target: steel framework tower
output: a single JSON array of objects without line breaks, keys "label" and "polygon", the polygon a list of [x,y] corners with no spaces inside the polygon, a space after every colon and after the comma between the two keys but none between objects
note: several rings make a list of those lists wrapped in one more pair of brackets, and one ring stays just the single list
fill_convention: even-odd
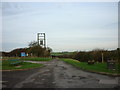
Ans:
[{"label": "steel framework tower", "polygon": [[37,37],[38,45],[42,46],[42,47],[46,48],[46,44],[45,33],[37,33]]}]

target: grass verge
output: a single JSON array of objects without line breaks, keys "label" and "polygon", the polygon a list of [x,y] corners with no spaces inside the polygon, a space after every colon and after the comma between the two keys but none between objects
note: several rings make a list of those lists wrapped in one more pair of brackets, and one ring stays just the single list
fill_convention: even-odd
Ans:
[{"label": "grass verge", "polygon": [[33,63],[27,62],[23,62],[18,65],[19,66],[11,65],[10,66],[10,61],[9,60],[5,60],[1,62],[3,63],[1,65],[3,66],[0,66],[1,68],[0,69],[3,70],[10,70],[23,69],[28,69],[40,67],[45,66],[43,64]]},{"label": "grass verge", "polygon": [[107,63],[96,63],[93,65],[88,65],[87,62],[80,62],[76,60],[70,59],[61,59],[61,60],[74,66],[81,69],[94,72],[99,72],[111,75],[113,74],[117,75],[115,74],[120,74],[120,69],[117,67],[120,67],[120,63],[119,65],[117,64],[116,66],[116,70],[111,70],[107,69]]}]

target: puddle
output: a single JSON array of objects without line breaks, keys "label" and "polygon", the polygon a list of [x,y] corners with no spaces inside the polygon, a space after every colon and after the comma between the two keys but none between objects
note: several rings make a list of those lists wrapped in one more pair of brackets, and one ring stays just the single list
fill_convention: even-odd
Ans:
[{"label": "puddle", "polygon": [[79,79],[86,79],[86,77],[83,77],[79,76]]}]

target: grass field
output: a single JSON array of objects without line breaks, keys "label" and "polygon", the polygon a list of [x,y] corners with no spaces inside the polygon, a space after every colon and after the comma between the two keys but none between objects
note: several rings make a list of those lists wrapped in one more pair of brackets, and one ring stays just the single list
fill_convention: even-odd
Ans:
[{"label": "grass field", "polygon": [[3,60],[6,59],[4,60],[16,59],[28,60],[35,61],[48,61],[53,60],[51,58],[47,57],[4,57],[2,58]]},{"label": "grass field", "polygon": [[[2,61],[2,64],[0,64],[0,68],[1,70],[30,69],[30,68],[37,68],[37,67],[42,67],[42,66],[45,66],[43,64],[31,63],[30,62],[23,62],[19,64],[18,66],[12,65],[10,63],[12,62],[8,60],[4,60]],[[2,65],[2,66],[1,66]]]},{"label": "grass field", "polygon": [[23,59],[23,60],[27,60],[34,61],[49,61],[53,59],[50,58],[38,57],[34,57],[28,58],[30,57],[26,58],[28,57],[24,58]]},{"label": "grass field", "polygon": [[100,72],[108,74],[120,74],[120,69],[117,67],[120,67],[120,63],[119,66],[117,63],[116,68],[116,70],[111,70],[107,69],[107,63],[96,63],[93,65],[88,65],[88,63],[86,62],[80,62],[76,60],[70,59],[60,59],[63,60],[65,62],[70,64],[78,68],[85,70],[96,72]]},{"label": "grass field", "polygon": [[59,56],[64,55],[69,55],[73,53],[74,52],[52,52],[51,55]]},{"label": "grass field", "polygon": [[[9,64],[12,62],[9,60],[19,59],[23,61],[29,61],[27,60],[32,61],[48,61],[53,60],[51,58],[37,57],[23,57],[25,58],[21,57],[3,57],[2,59],[4,60],[0,60],[1,61],[0,65],[0,69],[3,70],[8,70],[21,69],[26,69],[40,67],[45,66],[42,64],[33,63],[27,62],[23,62],[18,65],[18,66],[13,65]],[[13,63],[17,61],[12,61]]]}]

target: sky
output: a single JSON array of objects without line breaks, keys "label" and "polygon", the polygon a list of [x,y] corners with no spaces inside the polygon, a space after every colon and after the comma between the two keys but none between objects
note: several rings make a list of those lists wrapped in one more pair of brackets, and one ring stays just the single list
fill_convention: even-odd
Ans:
[{"label": "sky", "polygon": [[21,48],[28,47],[28,44],[32,41],[36,41],[37,39],[37,33],[46,33],[46,40],[47,46],[51,48],[54,52],[63,51],[69,51],[92,50],[96,48],[112,50],[110,49],[116,49],[118,46],[118,3],[116,2],[2,2],[2,11],[2,15],[0,15],[0,19],[2,19],[2,40],[0,43],[2,43],[2,51],[10,51],[17,48]]}]

